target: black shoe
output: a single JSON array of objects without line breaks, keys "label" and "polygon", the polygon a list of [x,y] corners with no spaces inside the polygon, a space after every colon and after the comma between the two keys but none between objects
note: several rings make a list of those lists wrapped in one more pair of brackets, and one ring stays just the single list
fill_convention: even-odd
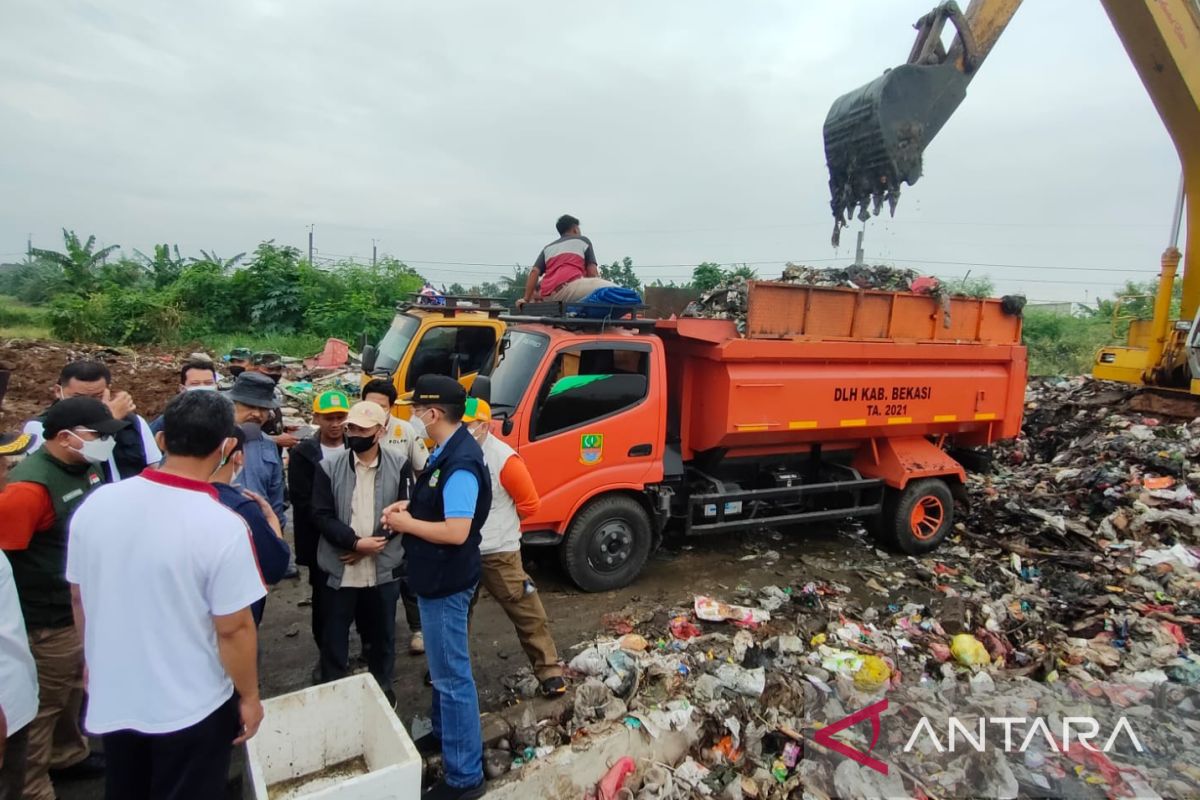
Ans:
[{"label": "black shoe", "polygon": [[293,564],[288,567],[283,576],[284,578],[293,579],[298,579],[300,575],[298,568]]},{"label": "black shoe", "polygon": [[430,671],[426,671],[424,678],[424,682],[425,686],[429,687],[433,687],[433,682]]},{"label": "black shoe", "polygon": [[106,769],[106,759],[104,754],[99,752],[93,752],[82,760],[67,767],[49,770],[49,774],[52,780],[63,782],[94,779],[104,776]]},{"label": "black shoe", "polygon": [[486,781],[481,781],[477,786],[466,788],[458,788],[450,786],[443,780],[436,783],[421,795],[423,800],[476,800],[484,796],[486,792]]},{"label": "black shoe", "polygon": [[442,753],[442,741],[431,732],[416,739],[414,743],[419,755],[423,758],[425,758]]},{"label": "black shoe", "polygon": [[547,679],[541,682],[540,687],[542,694],[547,697],[552,697],[561,695],[566,693],[567,689],[567,682],[560,676],[556,676]]},{"label": "black shoe", "polygon": [[398,710],[398,701],[397,697],[393,691],[389,689],[384,692],[386,700],[394,713]]}]

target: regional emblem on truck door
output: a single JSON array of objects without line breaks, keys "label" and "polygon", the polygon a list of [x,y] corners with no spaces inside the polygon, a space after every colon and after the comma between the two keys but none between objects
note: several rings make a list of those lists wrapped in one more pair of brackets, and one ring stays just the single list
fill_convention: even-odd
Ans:
[{"label": "regional emblem on truck door", "polygon": [[581,435],[580,454],[580,462],[585,465],[592,466],[601,462],[603,454],[604,440],[604,435],[597,433],[585,433]]}]

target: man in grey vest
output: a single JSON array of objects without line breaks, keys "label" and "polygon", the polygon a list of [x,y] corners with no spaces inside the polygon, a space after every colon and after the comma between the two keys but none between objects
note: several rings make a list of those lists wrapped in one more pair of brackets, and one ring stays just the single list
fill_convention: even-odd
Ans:
[{"label": "man in grey vest", "polygon": [[325,579],[322,602],[323,626],[321,654],[321,678],[326,681],[338,679],[349,672],[349,629],[357,616],[370,670],[393,705],[396,699],[392,688],[395,666],[395,614],[400,593],[403,553],[401,538],[380,526],[384,508],[407,497],[411,473],[405,454],[380,445],[388,425],[388,413],[375,403],[361,401],[351,408],[346,421],[346,450],[320,462],[314,476],[311,513],[320,538],[317,547],[317,563]]}]

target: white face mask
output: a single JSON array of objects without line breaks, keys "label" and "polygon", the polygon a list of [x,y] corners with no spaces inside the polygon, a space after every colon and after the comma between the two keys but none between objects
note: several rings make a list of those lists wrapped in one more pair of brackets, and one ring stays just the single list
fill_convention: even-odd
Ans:
[{"label": "white face mask", "polygon": [[81,447],[77,450],[88,463],[99,464],[107,462],[113,453],[116,443],[114,437],[108,436],[93,440],[86,440],[71,431],[67,432],[81,443]]},{"label": "white face mask", "polygon": [[196,386],[191,386],[185,387],[185,391],[217,391],[217,387],[214,385],[198,385]]},{"label": "white face mask", "polygon": [[431,438],[429,435],[427,425],[422,417],[414,414],[410,419],[410,423],[414,429],[414,431],[418,438],[425,439]]},{"label": "white face mask", "polygon": [[469,428],[469,430],[473,438],[481,445],[483,445],[487,439],[489,434],[489,425],[485,422],[480,422]]}]

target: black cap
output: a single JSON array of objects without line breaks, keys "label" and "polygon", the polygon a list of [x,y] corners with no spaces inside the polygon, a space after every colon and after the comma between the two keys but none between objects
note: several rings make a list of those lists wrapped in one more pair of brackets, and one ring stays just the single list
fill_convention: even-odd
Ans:
[{"label": "black cap", "polygon": [[275,383],[268,377],[259,373],[244,372],[238,375],[228,395],[230,400],[248,406],[270,409],[278,408],[279,404],[275,396]]},{"label": "black cap", "polygon": [[431,405],[435,404],[454,405],[464,404],[466,399],[466,392],[460,383],[452,377],[434,374],[426,374],[417,379],[411,398],[399,401],[403,405]]},{"label": "black cap", "polygon": [[74,397],[59,401],[48,409],[43,420],[44,435],[46,439],[54,438],[59,432],[79,427],[88,429],[104,435],[113,435],[128,426],[128,421],[114,419],[110,410],[102,401],[88,397]]}]

